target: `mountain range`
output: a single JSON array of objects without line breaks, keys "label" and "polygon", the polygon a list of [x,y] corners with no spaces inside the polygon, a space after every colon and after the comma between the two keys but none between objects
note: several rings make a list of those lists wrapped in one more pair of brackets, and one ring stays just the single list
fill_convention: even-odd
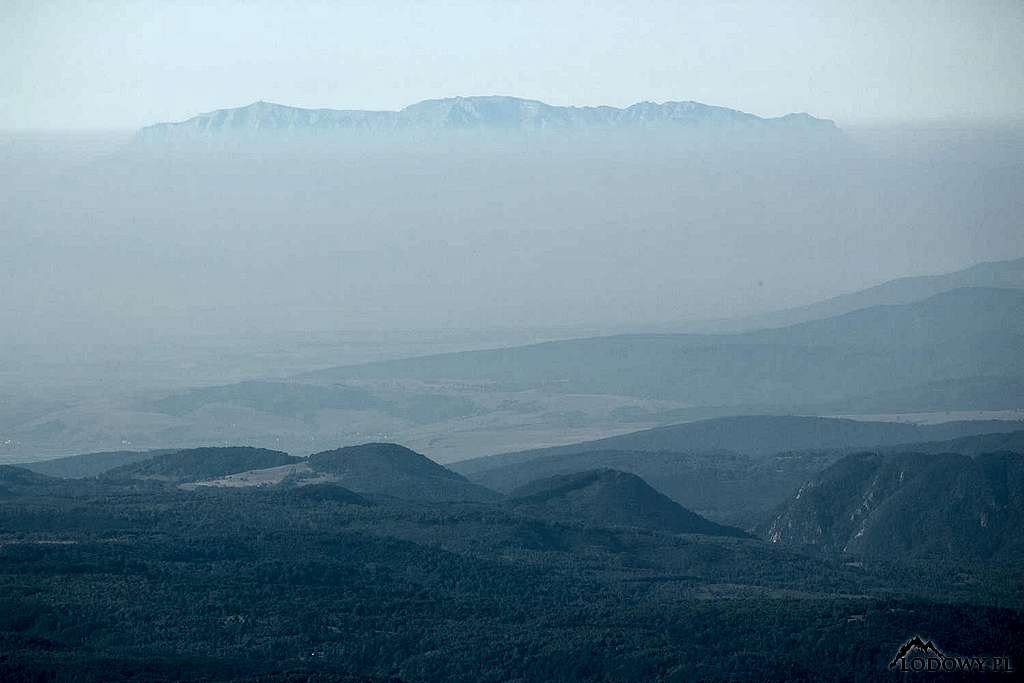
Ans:
[{"label": "mountain range", "polygon": [[948,422],[931,425],[790,415],[764,415],[715,418],[633,432],[613,437],[561,446],[485,456],[453,463],[448,466],[467,475],[554,457],[601,451],[701,453],[730,452],[758,457],[784,452],[846,448],[883,448],[923,442],[943,441],[986,434],[1004,434],[1024,428],[1024,423],[997,420]]},{"label": "mountain range", "polygon": [[894,401],[933,382],[969,383],[975,388],[973,409],[999,410],[1020,407],[1012,403],[1024,369],[1024,290],[970,287],[946,291],[913,303],[875,306],[829,318],[778,328],[726,335],[668,334],[638,334],[559,341],[511,348],[454,353],[330,369],[302,375],[301,381],[320,382],[395,379],[435,382],[455,380],[496,385],[512,392],[538,388],[564,393],[621,395],[683,402],[691,406],[728,407],[732,414],[759,412],[825,412],[830,404],[865,397],[876,405],[879,392],[889,392]]},{"label": "mountain range", "polygon": [[787,326],[836,316],[871,307],[913,303],[950,290],[966,288],[1024,289],[1024,257],[1010,260],[984,262],[956,271],[933,275],[904,277],[886,281],[877,285],[803,306],[738,318],[682,323],[677,327],[681,331],[696,333],[732,333]]},{"label": "mountain range", "polygon": [[689,101],[657,103],[644,101],[624,108],[605,106],[575,107],[554,106],[539,101],[505,96],[475,96],[426,100],[395,111],[308,109],[260,101],[243,107],[223,109],[201,114],[182,122],[160,123],[143,128],[137,135],[140,141],[178,141],[236,136],[248,137],[289,135],[355,133],[361,136],[406,131],[492,130],[499,131],[584,130],[620,130],[673,127],[793,131],[803,133],[833,133],[838,130],[833,122],[801,113],[772,118],[763,118],[737,110]]}]

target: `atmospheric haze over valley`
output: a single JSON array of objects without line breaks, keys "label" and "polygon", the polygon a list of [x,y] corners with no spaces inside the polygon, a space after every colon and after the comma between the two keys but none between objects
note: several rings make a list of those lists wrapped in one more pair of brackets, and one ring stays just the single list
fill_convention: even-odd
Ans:
[{"label": "atmospheric haze over valley", "polygon": [[[442,461],[598,437],[685,419],[746,412],[881,416],[911,414],[932,422],[945,413],[1020,417],[1019,355],[1012,335],[996,355],[969,344],[947,349],[946,364],[915,368],[901,361],[899,373],[849,360],[852,347],[892,362],[891,343],[912,349],[909,338],[886,338],[904,316],[872,307],[906,305],[907,316],[926,315],[939,335],[989,334],[962,316],[980,305],[1018,335],[1019,305],[1008,292],[943,293],[969,288],[1021,288],[1021,235],[1022,137],[1020,129],[857,129],[804,115],[771,119],[691,102],[577,109],[512,98],[468,97],[418,103],[397,113],[312,110],[260,103],[122,134],[8,134],[4,140],[5,245],[3,279],[0,452],[6,461],[94,450],[245,443],[303,453],[375,439],[405,442]],[[482,366],[416,370],[411,363],[346,371],[340,367],[407,357],[613,335],[673,335],[727,334],[721,337],[630,337],[522,352],[528,359],[492,373]],[[753,330],[835,319],[821,340]],[[860,310],[877,329],[873,340],[847,339],[862,323],[841,316]]]},{"label": "atmospheric haze over valley", "polygon": [[1024,667],[1024,46],[1024,8],[1010,1],[716,3],[431,3],[381,2],[38,3],[12,0],[0,13],[0,315],[0,680],[279,683],[886,681],[910,671],[1010,679]]}]

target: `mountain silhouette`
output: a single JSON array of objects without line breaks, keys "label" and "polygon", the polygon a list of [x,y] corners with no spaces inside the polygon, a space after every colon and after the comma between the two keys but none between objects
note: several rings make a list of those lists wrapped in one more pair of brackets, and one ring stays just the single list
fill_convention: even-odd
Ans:
[{"label": "mountain silhouette", "polygon": [[764,118],[737,110],[689,101],[656,103],[640,102],[625,108],[606,106],[566,107],[550,105],[540,101],[504,96],[472,96],[425,100],[396,111],[308,109],[261,101],[244,106],[203,113],[182,122],[153,124],[142,129],[137,136],[140,141],[155,142],[198,140],[232,136],[255,137],[357,133],[361,137],[405,131],[489,130],[493,131],[600,130],[699,127],[704,129],[793,131],[803,134],[811,132],[836,133],[838,129],[833,122],[801,113],[772,118]]},{"label": "mountain silhouette", "polygon": [[895,668],[900,660],[906,657],[915,648],[925,653],[932,653],[941,659],[946,656],[929,640],[924,642],[919,636],[914,636],[911,640],[907,641],[899,650],[897,654],[889,664],[889,668]]}]

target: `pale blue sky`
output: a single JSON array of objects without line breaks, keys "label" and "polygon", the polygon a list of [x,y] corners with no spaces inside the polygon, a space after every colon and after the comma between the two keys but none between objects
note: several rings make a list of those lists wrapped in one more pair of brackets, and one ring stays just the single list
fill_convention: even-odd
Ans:
[{"label": "pale blue sky", "polygon": [[1,0],[0,11],[0,129],[132,127],[263,99],[300,106],[391,109],[433,96],[506,94],[541,99],[554,104],[628,104],[641,100],[692,99],[768,115],[804,110],[848,125],[928,120],[968,122],[1020,121],[1024,99],[1024,3],[1017,0],[973,0],[717,2],[321,2],[312,0],[159,2]]}]

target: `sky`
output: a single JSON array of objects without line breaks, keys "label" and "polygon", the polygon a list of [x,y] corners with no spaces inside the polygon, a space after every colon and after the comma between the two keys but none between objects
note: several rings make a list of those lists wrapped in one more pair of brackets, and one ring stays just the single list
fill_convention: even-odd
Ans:
[{"label": "sky", "polygon": [[393,110],[423,99],[459,95],[503,94],[539,99],[557,105],[628,105],[638,101],[695,100],[771,116],[802,110],[848,126],[919,122],[993,123],[1020,122],[1024,99],[1024,3],[1017,0],[863,0],[795,0],[776,2],[575,2],[328,2],[311,0],[164,2],[2,0],[0,12],[0,130],[134,128],[158,121],[181,120],[200,112],[268,100],[296,106]]}]

